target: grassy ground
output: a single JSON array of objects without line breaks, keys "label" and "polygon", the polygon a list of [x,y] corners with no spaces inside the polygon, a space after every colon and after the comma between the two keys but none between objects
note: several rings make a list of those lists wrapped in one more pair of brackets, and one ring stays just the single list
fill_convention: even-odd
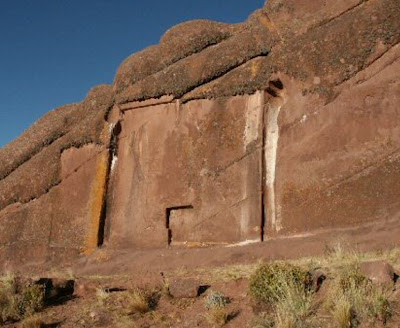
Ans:
[{"label": "grassy ground", "polygon": [[[288,260],[284,262],[311,269],[321,268],[325,270],[327,274],[333,275],[342,267],[350,264],[372,261],[386,261],[395,267],[400,268],[400,248],[396,248],[388,250],[364,253],[359,252],[349,249],[343,244],[339,242],[334,246],[326,249],[326,255],[319,257],[306,257],[293,260]],[[182,269],[178,269],[173,273],[179,276],[189,276],[200,277],[211,282],[225,282],[237,279],[249,279],[258,267],[259,263],[254,263],[247,265],[237,265],[211,268],[207,268],[189,271]]]},{"label": "grassy ground", "polygon": [[[348,327],[400,327],[399,303],[400,299],[400,287],[376,285],[361,275],[359,268],[360,262],[382,260],[392,264],[395,268],[400,269],[400,249],[379,252],[361,253],[348,250],[339,242],[335,247],[327,250],[325,256],[314,258],[302,258],[297,260],[208,268],[191,271],[179,269],[169,273],[162,284],[144,285],[126,275],[122,276],[110,276],[74,277],[71,272],[61,273],[54,272],[52,276],[63,276],[67,278],[84,279],[97,287],[94,292],[82,298],[68,299],[55,306],[43,307],[40,290],[26,286],[21,290],[15,290],[14,275],[10,273],[0,279],[0,319],[5,327],[23,327],[27,328],[46,327],[242,327],[258,328],[273,327],[279,328]],[[203,295],[194,299],[174,299],[168,292],[169,277],[194,278],[211,286]],[[323,272],[327,278],[317,292],[312,283],[312,273],[317,270]],[[114,291],[108,288],[114,284],[124,287]]]}]

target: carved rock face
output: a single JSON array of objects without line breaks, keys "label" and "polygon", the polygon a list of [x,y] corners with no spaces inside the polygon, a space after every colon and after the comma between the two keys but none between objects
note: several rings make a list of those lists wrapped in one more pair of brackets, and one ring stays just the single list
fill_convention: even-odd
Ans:
[{"label": "carved rock face", "polygon": [[[113,86],[100,86],[93,89],[82,103],[65,106],[50,112],[18,138],[0,150],[0,256],[5,267],[28,261],[67,261],[82,253],[91,253],[98,245],[110,243],[116,247],[157,247],[177,243],[188,246],[217,243],[246,243],[278,235],[300,235],[324,229],[382,225],[389,220],[397,222],[400,211],[400,116],[398,104],[400,97],[400,2],[396,0],[379,1],[345,0],[335,1],[269,0],[264,7],[253,14],[242,24],[231,25],[207,21],[192,21],[173,28],[162,37],[160,44],[128,57],[119,68]],[[270,84],[279,80],[282,87],[274,91]],[[168,225],[168,209],[172,211]]]}]

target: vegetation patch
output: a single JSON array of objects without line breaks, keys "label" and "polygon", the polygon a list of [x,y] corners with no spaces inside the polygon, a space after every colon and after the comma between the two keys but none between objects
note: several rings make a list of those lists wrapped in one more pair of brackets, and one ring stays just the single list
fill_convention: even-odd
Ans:
[{"label": "vegetation patch", "polygon": [[[168,292],[168,280],[164,279],[162,284],[144,285],[137,277],[121,276],[102,276],[82,277],[82,279],[93,280],[96,286],[103,286],[94,294],[87,294],[83,297],[77,297],[41,310],[43,306],[43,286],[10,274],[0,277],[0,326],[10,327],[16,325],[23,328],[48,327],[55,325],[77,327],[172,327],[185,325],[189,327],[220,327],[227,326],[259,328],[293,328],[344,327],[348,328],[365,327],[398,327],[400,320],[399,306],[400,300],[400,286],[399,281],[382,285],[372,281],[363,275],[360,269],[362,262],[383,261],[393,265],[395,270],[399,268],[399,249],[362,254],[349,249],[341,243],[327,249],[326,256],[285,261],[228,266],[216,268],[204,267],[195,271],[181,270],[179,275],[189,279],[195,277],[212,287],[196,298],[184,299],[171,298]],[[319,288],[314,288],[320,272],[326,277]],[[120,288],[105,288],[116,284]],[[222,292],[229,290],[229,297]]]},{"label": "vegetation patch", "polygon": [[287,290],[284,288],[292,287],[305,293],[311,288],[311,274],[306,270],[299,266],[292,265],[292,264],[281,262],[275,262],[271,263],[264,263],[260,265],[250,279],[250,293],[256,301],[270,303],[276,302],[286,296]]},{"label": "vegetation patch", "polygon": [[354,264],[343,267],[334,279],[326,300],[324,305],[331,315],[334,321],[338,327],[356,327],[358,323],[367,320],[375,321],[385,325],[392,315],[393,311],[393,307],[390,298],[391,290],[378,284],[374,284],[360,273],[358,265]]},{"label": "vegetation patch", "polygon": [[257,302],[268,304],[272,310],[272,314],[264,318],[264,323],[266,326],[287,327],[308,327],[310,318],[313,311],[313,301],[311,289],[312,281],[311,274],[306,270],[301,267],[282,262],[276,262],[274,263],[264,263],[260,265],[250,279],[250,293]]},{"label": "vegetation patch", "polygon": [[229,304],[230,303],[230,299],[223,294],[219,292],[211,292],[206,298],[205,302],[205,306],[207,310],[213,309],[216,308],[222,308]]},{"label": "vegetation patch", "polygon": [[128,306],[131,313],[138,313],[143,314],[153,310],[157,307],[157,305],[160,294],[158,291],[151,291],[146,288],[134,288],[128,295]]},{"label": "vegetation patch", "polygon": [[210,309],[206,315],[206,319],[208,323],[212,325],[214,327],[221,327],[228,323],[229,319],[229,316],[227,312],[224,308],[212,308],[214,309]]},{"label": "vegetation patch", "polygon": [[27,317],[22,323],[22,328],[42,328],[46,326],[40,316],[34,315],[36,316]]},{"label": "vegetation patch", "polygon": [[205,307],[208,311],[206,315],[206,320],[214,327],[221,327],[228,323],[231,317],[230,313],[226,310],[226,306],[230,303],[230,299],[220,292],[213,291],[208,294],[205,300]]},{"label": "vegetation patch", "polygon": [[104,288],[98,288],[96,291],[96,297],[100,305],[104,305],[108,299],[110,295],[108,291]]},{"label": "vegetation patch", "polygon": [[19,283],[17,285],[17,279],[11,275],[7,275],[1,279],[0,284],[0,323],[15,322],[23,319],[43,309],[44,305],[44,286],[35,284],[25,283],[27,284]]}]

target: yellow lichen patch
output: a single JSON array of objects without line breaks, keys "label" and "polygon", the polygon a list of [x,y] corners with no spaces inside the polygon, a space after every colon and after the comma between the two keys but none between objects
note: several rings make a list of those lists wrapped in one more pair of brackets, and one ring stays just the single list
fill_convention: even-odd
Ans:
[{"label": "yellow lichen patch", "polygon": [[90,254],[96,249],[98,245],[99,231],[102,211],[105,199],[106,191],[106,184],[108,171],[109,161],[109,156],[110,156],[108,151],[103,151],[105,152],[101,153],[97,161],[95,178],[92,185],[91,198],[89,208],[90,222],[85,245],[85,254]]},{"label": "yellow lichen patch", "polygon": [[257,17],[259,21],[262,25],[263,25],[269,30],[275,30],[276,28],[273,23],[266,14],[261,14]]},{"label": "yellow lichen patch", "polygon": [[252,61],[251,68],[252,79],[253,78],[255,78],[258,74],[260,69],[261,63],[258,61]]},{"label": "yellow lichen patch", "polygon": [[99,250],[96,254],[94,258],[94,260],[96,263],[100,263],[109,261],[111,258],[111,257],[110,253],[106,250]]}]

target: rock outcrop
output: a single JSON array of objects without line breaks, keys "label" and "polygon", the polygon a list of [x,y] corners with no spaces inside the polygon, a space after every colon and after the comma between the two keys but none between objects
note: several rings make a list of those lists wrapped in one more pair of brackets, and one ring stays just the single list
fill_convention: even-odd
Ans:
[{"label": "rock outcrop", "polygon": [[127,58],[119,68],[113,84],[95,87],[81,103],[64,106],[47,114],[18,138],[0,150],[0,266],[7,267],[24,263],[56,262],[92,252],[98,247],[159,247],[170,244],[202,245],[261,241],[266,237],[310,233],[322,229],[355,227],[400,219],[400,2],[396,0],[343,0],[337,1],[269,0],[263,8],[252,14],[245,23],[232,25],[200,20],[181,24],[168,31],[159,43]]}]

